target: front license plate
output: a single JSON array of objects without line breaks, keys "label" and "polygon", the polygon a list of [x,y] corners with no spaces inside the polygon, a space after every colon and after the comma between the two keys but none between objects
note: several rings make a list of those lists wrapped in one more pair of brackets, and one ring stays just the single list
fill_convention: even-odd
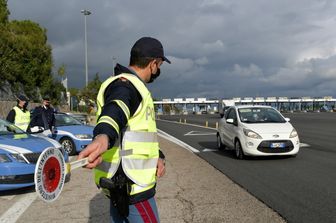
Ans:
[{"label": "front license plate", "polygon": [[285,147],[285,143],[271,143],[270,147],[273,148],[284,148]]}]

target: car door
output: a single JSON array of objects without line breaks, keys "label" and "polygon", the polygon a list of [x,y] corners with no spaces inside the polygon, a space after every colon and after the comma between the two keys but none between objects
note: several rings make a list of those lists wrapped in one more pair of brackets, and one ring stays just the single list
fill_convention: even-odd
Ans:
[{"label": "car door", "polygon": [[225,132],[227,128],[226,125],[227,125],[226,121],[227,115],[223,115],[225,116],[221,119],[220,120],[218,128],[219,127],[218,133],[219,132],[221,138],[224,144],[227,145],[227,140],[228,142],[227,135]]},{"label": "car door", "polygon": [[[235,129],[237,121],[237,117],[236,112],[234,108],[231,108],[226,112],[225,117],[225,122],[223,126],[223,138],[224,144],[230,147],[234,147],[233,142]],[[227,121],[228,119],[231,119],[235,122],[233,123],[228,123]]]}]

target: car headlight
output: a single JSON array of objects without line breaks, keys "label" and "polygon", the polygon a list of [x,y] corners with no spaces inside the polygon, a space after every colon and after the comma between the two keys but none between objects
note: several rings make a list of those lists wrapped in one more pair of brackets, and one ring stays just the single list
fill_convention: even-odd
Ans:
[{"label": "car headlight", "polygon": [[92,135],[88,134],[77,134],[74,136],[80,139],[92,139]]},{"label": "car headlight", "polygon": [[27,163],[27,162],[21,154],[11,154],[12,157],[17,161],[21,163]]},{"label": "car headlight", "polygon": [[291,132],[289,137],[292,138],[299,136],[298,135],[297,130],[296,132],[295,128],[293,128],[292,132]]},{"label": "car headlight", "polygon": [[257,133],[249,129],[243,129],[244,134],[248,137],[258,139],[262,139],[262,137]]},{"label": "car headlight", "polygon": [[5,154],[0,154],[0,163],[3,163],[12,162],[10,158]]}]

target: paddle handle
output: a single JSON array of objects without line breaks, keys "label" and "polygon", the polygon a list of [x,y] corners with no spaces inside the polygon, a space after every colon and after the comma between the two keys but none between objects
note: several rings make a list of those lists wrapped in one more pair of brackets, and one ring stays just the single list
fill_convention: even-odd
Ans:
[{"label": "paddle handle", "polygon": [[68,163],[69,168],[69,172],[80,167],[86,166],[89,162],[88,161],[88,157],[85,158],[71,162],[72,163]]}]

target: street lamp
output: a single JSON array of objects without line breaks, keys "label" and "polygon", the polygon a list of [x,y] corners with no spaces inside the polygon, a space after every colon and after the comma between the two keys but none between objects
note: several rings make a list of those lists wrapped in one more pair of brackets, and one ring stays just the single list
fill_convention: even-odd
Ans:
[{"label": "street lamp", "polygon": [[115,75],[114,70],[114,68],[116,64],[116,57],[113,56],[112,59],[112,71],[113,77]]},{"label": "street lamp", "polygon": [[86,10],[81,10],[81,14],[82,13],[84,14],[85,28],[85,64],[86,80],[86,88],[88,85],[88,69],[87,48],[87,27],[86,16],[91,14],[91,12],[85,9]]}]

